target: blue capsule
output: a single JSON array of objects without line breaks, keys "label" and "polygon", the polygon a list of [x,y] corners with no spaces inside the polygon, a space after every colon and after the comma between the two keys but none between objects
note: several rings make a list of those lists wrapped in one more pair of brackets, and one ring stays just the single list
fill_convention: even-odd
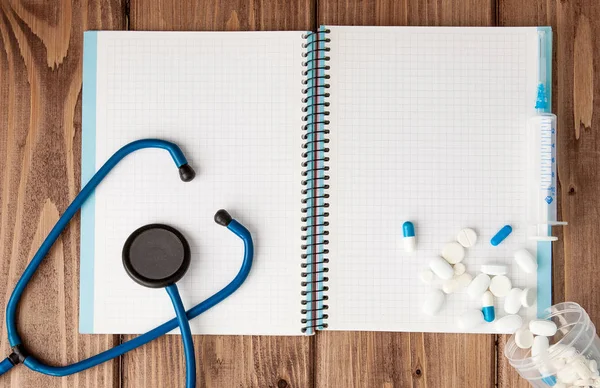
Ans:
[{"label": "blue capsule", "polygon": [[484,318],[485,322],[493,322],[495,319],[495,315],[493,295],[490,291],[486,291],[482,296],[482,311]]},{"label": "blue capsule", "polygon": [[556,377],[552,375],[550,376],[546,376],[541,379],[543,382],[549,386],[553,386],[556,385],[557,381]]},{"label": "blue capsule", "polygon": [[511,234],[512,230],[512,228],[510,225],[506,225],[500,229],[491,239],[490,241],[491,245],[496,246],[498,245]]},{"label": "blue capsule", "polygon": [[403,232],[403,236],[406,237],[413,237],[415,236],[415,232],[413,223],[409,221],[407,221],[403,223],[403,228],[402,226]]}]

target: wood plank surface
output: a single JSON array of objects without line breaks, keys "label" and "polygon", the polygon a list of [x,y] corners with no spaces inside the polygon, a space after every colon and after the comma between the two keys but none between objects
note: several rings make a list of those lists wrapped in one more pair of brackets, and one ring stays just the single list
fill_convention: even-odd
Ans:
[{"label": "wood plank surface", "polygon": [[[316,351],[315,370],[317,387],[441,387],[492,387],[495,383],[496,351],[494,335],[449,335],[414,333],[391,333],[369,332],[361,333],[324,331],[316,336]],[[368,1],[348,0],[344,1],[322,0],[318,4],[317,24],[344,25],[468,25],[481,26],[492,25],[494,21],[495,3],[490,0],[453,1],[449,0],[429,1],[414,1],[374,0]]]},{"label": "wood plank surface", "polygon": [[[569,300],[582,304],[596,323],[600,323],[600,294],[593,292],[600,283],[594,272],[600,226],[596,194],[600,184],[600,134],[595,129],[599,126],[600,87],[599,63],[600,43],[600,4],[595,0],[336,0],[233,0],[153,0],[93,0],[81,1],[3,0],[0,4],[0,255],[0,350],[9,355],[3,311],[15,283],[38,246],[80,187],[82,31],[89,29],[192,30],[267,30],[310,29],[319,24],[377,25],[551,25],[554,30],[553,110],[558,116],[560,214],[571,224],[559,233],[564,238],[554,246],[554,302]],[[199,387],[466,387],[528,387],[510,366],[501,354],[507,337],[410,333],[324,332],[314,337],[195,336]],[[19,328],[30,349],[44,361],[59,365],[73,362],[119,343],[119,336],[78,335],[79,220],[74,220],[51,252],[33,280],[21,303]],[[118,360],[75,376],[60,379],[36,375],[21,365],[0,378],[0,387],[178,387],[184,384],[184,365],[180,337],[165,337]]]},{"label": "wood plank surface", "polygon": [[[314,386],[312,366],[314,338],[300,337],[232,336],[194,336],[198,371],[198,387],[297,387],[301,388]],[[160,0],[156,2],[145,0],[132,0],[130,6],[130,28],[138,30],[308,30],[313,28],[315,3],[311,0],[277,1],[250,1],[242,0],[234,1],[222,0],[182,1]],[[184,385],[185,366],[180,337],[163,337],[152,344],[124,356],[122,365],[123,387],[178,387]]]},{"label": "wood plank surface", "polygon": [[[3,328],[0,337],[2,359],[10,354],[3,317],[6,303],[18,278],[48,232],[79,190],[80,179],[82,31],[90,28],[116,29],[125,27],[123,7],[119,0],[87,1],[21,1],[0,1],[0,324]],[[62,365],[80,360],[119,343],[117,336],[87,336],[78,334],[79,219],[73,221],[56,244],[27,289],[20,307],[18,327],[30,351],[48,363]],[[0,387],[117,387],[119,383],[119,364],[117,360],[78,375],[60,379],[34,373],[21,365],[0,378]]]},{"label": "wood plank surface", "polygon": [[[597,237],[600,232],[599,213],[597,204],[597,191],[600,186],[600,135],[596,129],[600,124],[598,113],[600,104],[600,76],[596,69],[600,66],[600,2],[593,0],[558,1],[540,0],[526,2],[518,0],[500,0],[498,10],[498,23],[503,26],[526,25],[550,25],[553,29],[553,110],[558,116],[557,141],[559,192],[559,215],[570,224],[563,229],[555,228],[561,238],[553,247],[553,303],[571,300],[582,305],[596,324],[600,323],[600,294],[594,291],[600,287],[600,281],[595,272],[600,243]],[[502,354],[507,337],[503,335],[499,340],[498,387],[529,387],[528,383],[514,371]]]}]

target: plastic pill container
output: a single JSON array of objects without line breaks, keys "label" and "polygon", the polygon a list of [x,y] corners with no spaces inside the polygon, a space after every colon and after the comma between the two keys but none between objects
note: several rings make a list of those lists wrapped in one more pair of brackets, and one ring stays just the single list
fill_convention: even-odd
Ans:
[{"label": "plastic pill container", "polygon": [[[556,334],[549,338],[550,348],[542,354],[532,358],[531,349],[522,349],[517,346],[513,334],[509,339],[505,347],[504,353],[510,363],[518,372],[524,378],[534,387],[544,388],[554,386],[559,387],[570,386],[565,380],[583,380],[577,373],[583,373],[579,367],[583,365],[593,368],[595,364],[600,366],[600,340],[597,334],[596,329],[585,310],[579,304],[572,302],[558,303],[545,310],[545,315],[540,318],[554,321],[558,328]],[[592,380],[596,377],[587,377]],[[595,375],[591,371],[589,375]],[[584,374],[589,373],[583,370]],[[594,384],[589,386],[598,386]]]}]

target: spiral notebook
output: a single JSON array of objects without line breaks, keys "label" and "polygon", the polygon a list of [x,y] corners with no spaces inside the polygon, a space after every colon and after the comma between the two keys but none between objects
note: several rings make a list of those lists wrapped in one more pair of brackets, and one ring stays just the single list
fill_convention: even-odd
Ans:
[{"label": "spiral notebook", "polygon": [[[146,150],[130,155],[114,169],[81,211],[81,333],[142,333],[175,316],[165,290],[145,289],[129,279],[121,264],[121,247],[131,232],[145,224],[157,222],[177,227],[187,238],[192,250],[192,267],[178,285],[188,309],[226,285],[237,274],[244,250],[238,238],[212,221],[213,213],[223,207],[252,232],[255,245],[254,265],[248,278],[235,294],[191,322],[193,333],[294,335],[313,334],[320,329],[461,332],[456,318],[467,309],[481,307],[462,292],[450,295],[438,316],[421,314],[422,301],[432,286],[420,283],[418,273],[462,227],[473,227],[479,234],[479,242],[468,251],[464,262],[469,272],[475,275],[484,262],[508,263],[514,286],[538,288],[538,306],[520,312],[528,316],[550,304],[550,243],[531,242],[528,238],[525,167],[527,118],[533,115],[539,65],[539,44],[538,32],[547,28],[351,27],[326,26],[315,32],[86,32],[84,42],[82,184],[123,144],[141,138],[162,138],[179,144],[198,173],[194,181],[182,184],[166,151]],[[525,275],[512,262],[513,251],[526,247],[538,256],[538,274]],[[412,255],[403,252],[401,224],[408,219],[417,226],[418,251]],[[490,237],[505,224],[513,225],[513,233],[497,248],[489,244]],[[482,325],[473,332],[495,332],[494,325]],[[502,299],[497,300],[497,315],[502,316]]]}]

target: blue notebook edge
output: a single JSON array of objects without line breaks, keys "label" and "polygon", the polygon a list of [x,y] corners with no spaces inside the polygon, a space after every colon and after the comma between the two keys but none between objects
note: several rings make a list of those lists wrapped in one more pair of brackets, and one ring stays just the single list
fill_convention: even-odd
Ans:
[{"label": "blue notebook edge", "polygon": [[[83,62],[82,122],[81,179],[82,188],[91,178],[95,172],[96,136],[96,100],[97,66],[97,47],[98,31],[85,31],[84,35]],[[85,334],[92,334],[94,330],[94,263],[95,241],[95,196],[93,192],[81,208],[80,238],[80,295],[79,332]]]},{"label": "blue notebook edge", "polygon": [[[537,278],[537,314],[540,318],[545,315],[545,310],[552,305],[552,242],[547,241],[537,242],[537,259],[538,263]],[[538,27],[538,31],[545,31],[545,49],[547,54],[546,57],[546,80],[545,80],[547,91],[548,105],[552,107],[552,28],[548,26]],[[551,235],[551,227],[548,227],[548,235]],[[553,206],[557,206],[554,202]]]}]

